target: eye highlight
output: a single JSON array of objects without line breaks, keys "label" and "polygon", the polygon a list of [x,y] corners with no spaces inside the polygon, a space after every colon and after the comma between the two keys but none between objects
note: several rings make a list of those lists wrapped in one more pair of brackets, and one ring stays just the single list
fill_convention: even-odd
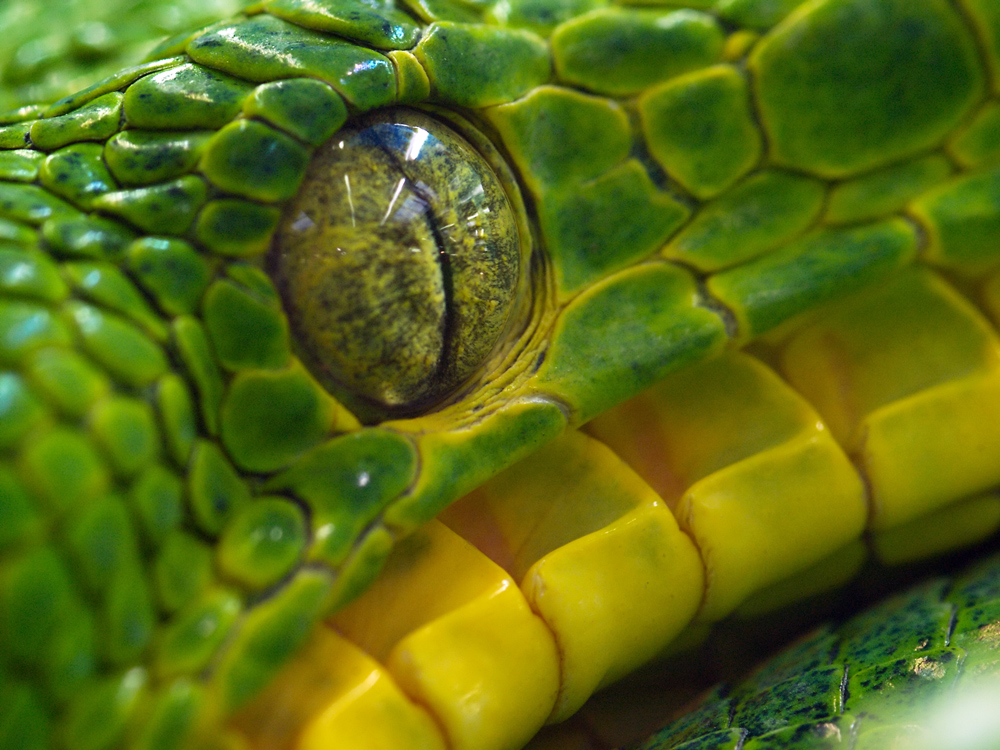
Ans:
[{"label": "eye highlight", "polygon": [[492,352],[507,328],[523,273],[517,220],[502,184],[477,149],[447,125],[417,110],[393,109],[364,119],[342,130],[315,153],[301,191],[285,210],[269,262],[303,355],[318,377],[335,390],[345,390],[378,408],[410,413],[444,398],[472,376]]}]

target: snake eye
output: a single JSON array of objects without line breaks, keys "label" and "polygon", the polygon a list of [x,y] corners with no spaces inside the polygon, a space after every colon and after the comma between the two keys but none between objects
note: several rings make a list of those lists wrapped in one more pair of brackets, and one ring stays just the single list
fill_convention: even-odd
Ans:
[{"label": "snake eye", "polygon": [[329,388],[345,390],[383,410],[411,412],[446,396],[471,377],[494,350],[505,331],[519,290],[522,265],[517,221],[500,180],[477,149],[444,123],[415,110],[395,109],[364,119],[342,130],[315,153],[301,190],[285,211],[269,261],[304,359]]}]

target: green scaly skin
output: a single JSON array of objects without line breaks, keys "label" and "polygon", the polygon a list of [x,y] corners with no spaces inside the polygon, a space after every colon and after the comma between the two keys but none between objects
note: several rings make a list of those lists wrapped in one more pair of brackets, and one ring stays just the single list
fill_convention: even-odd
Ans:
[{"label": "green scaly skin", "polygon": [[[358,6],[274,0],[251,8],[252,16],[167,40],[141,65],[76,94],[87,69],[109,74],[144,55],[146,34],[174,33],[236,8],[198,4],[156,20],[145,5],[105,13],[104,24],[74,38],[45,31],[43,44],[24,46],[35,31],[10,36],[5,73],[7,105],[29,104],[0,126],[0,666],[0,748],[227,747],[225,717],[254,698],[321,619],[366,589],[397,539],[554,437],[728,345],[744,345],[802,313],[884,282],[915,263],[929,265],[974,290],[1000,263],[1000,198],[992,91],[1000,69],[1000,3],[988,0],[831,0],[809,3],[718,0],[679,12],[605,8],[604,2],[463,4],[437,0],[339,15]],[[362,426],[302,365],[265,258],[284,205],[298,193],[312,151],[353,117],[399,103],[456,112],[492,139],[513,172],[505,178],[525,252],[521,295],[504,343],[459,392],[424,415]],[[893,615],[879,610],[842,637],[825,633],[734,692],[723,695],[649,747],[885,747],[915,684],[936,695],[956,676],[995,672],[991,635],[1000,595],[996,565],[953,584],[922,588],[898,620],[903,639],[881,649],[861,649]],[[700,208],[729,200],[759,175],[776,191],[732,238],[688,243]],[[830,183],[876,172],[885,180],[859,197],[830,198]],[[246,542],[260,528],[281,528],[283,543],[263,550]],[[36,18],[37,5],[8,5],[3,27]],[[305,105],[301,78],[320,79],[322,105]],[[793,674],[802,669],[818,685],[809,703]],[[753,738],[793,723],[795,737]],[[898,688],[879,704],[887,669]],[[661,69],[648,61],[665,48],[672,54]],[[50,108],[30,104],[72,94]],[[67,19],[87,15],[69,2]]]}]

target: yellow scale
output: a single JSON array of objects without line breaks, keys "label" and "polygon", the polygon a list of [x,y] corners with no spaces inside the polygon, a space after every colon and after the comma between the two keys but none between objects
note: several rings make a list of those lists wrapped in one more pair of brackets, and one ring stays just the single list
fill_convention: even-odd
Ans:
[{"label": "yellow scale", "polygon": [[[509,750],[520,747],[544,724],[560,721],[580,709],[591,694],[668,649],[685,632],[684,643],[730,613],[752,615],[839,585],[853,576],[867,555],[861,536],[867,530],[874,553],[890,565],[975,542],[1000,527],[1000,497],[985,492],[1000,484],[1000,339],[981,312],[934,272],[914,268],[882,288],[817,312],[754,347],[754,355],[733,351],[677,375],[564,437],[493,479],[397,546],[382,577],[362,597],[336,615],[256,703],[235,719],[259,750],[428,749]],[[1000,314],[999,277],[987,283],[980,300],[995,318]]]}]

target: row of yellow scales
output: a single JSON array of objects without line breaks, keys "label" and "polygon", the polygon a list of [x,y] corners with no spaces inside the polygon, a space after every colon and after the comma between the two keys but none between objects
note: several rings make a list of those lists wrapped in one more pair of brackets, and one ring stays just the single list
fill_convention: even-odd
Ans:
[{"label": "row of yellow scales", "polygon": [[[723,617],[749,618],[845,585],[872,556],[892,566],[981,542],[1000,526],[1000,76],[1000,3],[987,0],[722,0],[613,5],[601,0],[370,0],[264,0],[241,10],[221,3],[13,4],[1,9],[5,114],[0,136],[0,748],[90,750],[398,748],[511,749],[577,713],[576,723],[533,740],[538,748],[595,748],[623,737],[608,700],[587,698],[643,664],[695,646]],[[725,688],[649,748],[959,747],[935,732],[930,710],[899,699],[924,684],[937,697],[996,672],[998,574],[995,563],[952,583],[933,582],[835,636],[829,630],[744,687]],[[361,264],[310,244],[313,230],[366,253],[406,203],[425,223],[404,230],[425,290],[391,253]],[[473,161],[494,216],[461,213]],[[399,127],[411,138],[404,157],[368,134]],[[504,246],[502,273],[461,253]],[[320,162],[356,144],[367,161]],[[803,686],[826,680],[813,705]],[[996,727],[975,746],[1000,746]]]}]

